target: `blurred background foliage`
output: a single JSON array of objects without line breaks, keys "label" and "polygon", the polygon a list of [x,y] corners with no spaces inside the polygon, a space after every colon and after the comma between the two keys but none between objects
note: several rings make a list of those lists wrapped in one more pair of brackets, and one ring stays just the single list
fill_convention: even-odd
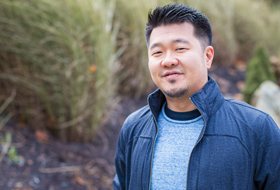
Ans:
[{"label": "blurred background foliage", "polygon": [[254,93],[260,85],[262,83],[265,81],[269,80],[273,82],[276,82],[276,77],[274,73],[273,74],[272,66],[270,62],[270,60],[264,48],[263,47],[259,47],[254,53],[252,59],[248,62],[247,67],[246,77],[245,86],[243,93],[243,98],[247,103],[251,103],[252,97]]},{"label": "blurred background foliage", "polygon": [[213,31],[213,45],[215,49],[214,65],[232,66],[239,61],[246,62],[251,59],[256,47],[262,46],[269,56],[280,57],[280,6],[277,0],[226,0],[222,1],[214,0],[144,0],[138,1],[116,0],[64,0],[60,1],[50,0],[32,0],[26,1],[0,0],[0,105],[5,102],[15,88],[17,95],[7,110],[14,112],[16,118],[37,129],[48,129],[63,140],[80,141],[89,141],[96,130],[105,121],[110,109],[116,104],[119,95],[130,95],[136,97],[146,94],[154,88],[147,66],[147,49],[145,41],[145,27],[148,11],[157,6],[176,2],[187,4],[203,12],[210,20]]}]

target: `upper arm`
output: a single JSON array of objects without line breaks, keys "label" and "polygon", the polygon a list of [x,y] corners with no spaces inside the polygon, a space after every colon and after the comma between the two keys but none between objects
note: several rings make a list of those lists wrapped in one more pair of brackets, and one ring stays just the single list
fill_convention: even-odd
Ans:
[{"label": "upper arm", "polygon": [[257,162],[255,174],[255,182],[259,189],[268,189],[266,190],[280,189],[280,130],[271,117],[267,115],[258,134],[259,134],[257,156]]},{"label": "upper arm", "polygon": [[124,132],[124,126],[120,131],[118,139],[116,154],[115,157],[115,162],[116,174],[114,178],[113,183],[114,190],[124,190],[125,188],[126,169],[125,158],[126,140]]}]

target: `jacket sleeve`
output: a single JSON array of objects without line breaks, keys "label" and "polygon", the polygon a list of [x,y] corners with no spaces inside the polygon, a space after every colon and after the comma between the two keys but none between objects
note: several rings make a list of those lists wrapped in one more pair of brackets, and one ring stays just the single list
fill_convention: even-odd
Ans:
[{"label": "jacket sleeve", "polygon": [[124,136],[124,127],[123,127],[120,132],[118,140],[116,154],[115,158],[115,162],[116,174],[113,181],[113,186],[114,190],[125,190],[125,179],[126,175],[125,154],[126,140]]},{"label": "jacket sleeve", "polygon": [[256,161],[255,180],[256,186],[257,184],[257,189],[266,190],[280,190],[280,130],[271,117],[268,115],[264,121],[262,126],[258,132],[258,147]]}]

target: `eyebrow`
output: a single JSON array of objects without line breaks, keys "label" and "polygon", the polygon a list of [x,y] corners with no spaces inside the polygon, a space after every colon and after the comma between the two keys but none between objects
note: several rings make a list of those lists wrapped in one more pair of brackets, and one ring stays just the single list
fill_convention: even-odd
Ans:
[{"label": "eyebrow", "polygon": [[172,43],[183,43],[190,44],[190,42],[188,40],[180,38],[173,40]]},{"label": "eyebrow", "polygon": [[162,46],[162,43],[155,43],[151,45],[150,50],[151,50],[156,47],[161,46]]},{"label": "eyebrow", "polygon": [[[175,38],[172,42],[172,44],[177,43],[181,43],[190,44],[190,42],[188,40],[180,38],[176,39]],[[160,43],[155,43],[151,45],[150,50],[151,50],[156,47],[161,46],[162,46],[162,43],[158,42]]]}]

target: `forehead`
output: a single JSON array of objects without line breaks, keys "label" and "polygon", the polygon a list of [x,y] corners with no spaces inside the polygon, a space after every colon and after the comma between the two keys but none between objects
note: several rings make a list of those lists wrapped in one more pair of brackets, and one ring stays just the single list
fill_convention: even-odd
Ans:
[{"label": "forehead", "polygon": [[192,24],[185,22],[184,23],[178,24],[162,25],[155,28],[153,30],[150,37],[150,47],[155,43],[162,43],[174,40],[176,38],[185,39],[188,41],[194,40],[196,39],[197,40],[194,35],[194,28]]}]

